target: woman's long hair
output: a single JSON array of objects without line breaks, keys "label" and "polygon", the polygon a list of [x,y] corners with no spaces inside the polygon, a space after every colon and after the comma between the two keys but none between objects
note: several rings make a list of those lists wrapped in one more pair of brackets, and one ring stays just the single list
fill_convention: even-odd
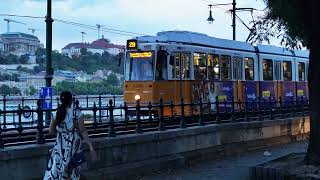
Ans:
[{"label": "woman's long hair", "polygon": [[72,93],[69,91],[63,91],[62,93],[61,91],[60,98],[61,104],[59,106],[56,113],[56,120],[58,125],[59,125],[63,122],[66,117],[67,112],[67,108],[71,106],[73,98],[72,97]]}]

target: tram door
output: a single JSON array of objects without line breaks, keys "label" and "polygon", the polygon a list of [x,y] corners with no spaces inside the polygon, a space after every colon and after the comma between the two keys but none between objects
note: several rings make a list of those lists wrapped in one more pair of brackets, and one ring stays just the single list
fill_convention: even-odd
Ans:
[{"label": "tram door", "polygon": [[[190,101],[191,88],[190,84],[191,84],[189,80],[190,80],[190,53],[175,53],[174,58],[174,66],[173,71],[175,72],[172,72],[175,78],[174,83],[174,87],[175,91],[173,93],[174,102],[175,104],[179,104],[181,103],[181,99],[183,96],[184,102],[185,103],[189,103]],[[175,114],[181,114],[181,109],[178,105],[175,108]],[[186,106],[185,108],[185,112],[187,115],[188,111],[188,109]]]}]

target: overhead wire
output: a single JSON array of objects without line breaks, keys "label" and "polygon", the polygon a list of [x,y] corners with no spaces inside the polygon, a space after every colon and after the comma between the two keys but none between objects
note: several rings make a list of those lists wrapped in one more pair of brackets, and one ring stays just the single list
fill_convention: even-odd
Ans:
[{"label": "overhead wire", "polygon": [[[104,27],[100,27],[100,31],[108,33],[116,34],[126,36],[137,36],[135,35],[144,36],[149,36],[146,34],[133,32],[121,30],[119,29]],[[98,30],[97,26],[86,24],[70,21],[60,19],[56,19],[54,18],[53,20],[61,23],[70,25],[75,26],[92,30]],[[45,19],[45,17],[37,16],[24,15],[10,14],[6,14],[2,13],[0,16],[16,17],[23,18],[41,19]]]}]

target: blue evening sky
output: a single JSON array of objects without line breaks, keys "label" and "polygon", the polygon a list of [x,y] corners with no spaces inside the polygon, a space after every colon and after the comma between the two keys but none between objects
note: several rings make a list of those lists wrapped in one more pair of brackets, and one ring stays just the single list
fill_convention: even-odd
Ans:
[{"label": "blue evening sky", "polygon": [[[135,0],[53,0],[53,18],[58,19],[92,25],[101,24],[106,28],[110,28],[153,35],[160,31],[173,30],[185,30],[198,32],[221,38],[232,39],[231,15],[226,13],[226,9],[230,9],[231,5],[213,9],[213,17],[215,20],[211,25],[205,20],[208,18],[209,10],[207,5],[211,2],[214,3],[229,3],[233,0]],[[97,30],[88,29],[69,25],[58,22],[53,22],[53,48],[60,51],[65,45],[71,42],[81,42],[81,31],[86,32],[85,39],[86,42],[91,42],[97,39]],[[0,14],[12,14],[38,16],[46,16],[46,0],[0,0]],[[0,16],[0,33],[6,32],[6,23],[2,18],[8,18],[26,23],[26,25],[11,23],[11,32],[20,32],[31,33],[27,28],[34,28],[38,30],[34,33],[45,45],[45,24],[44,19],[36,19],[9,17]],[[134,37],[134,35],[120,35],[108,32],[102,32],[103,35],[114,43],[119,44],[125,44],[126,39]],[[237,7],[250,7],[260,9],[265,7],[263,0],[237,0]],[[237,20],[237,40],[245,41],[250,32]],[[251,18],[251,12],[239,12],[238,14],[248,25]],[[262,11],[257,11],[255,15],[261,15]],[[277,41],[275,41],[274,45],[277,45]]]}]

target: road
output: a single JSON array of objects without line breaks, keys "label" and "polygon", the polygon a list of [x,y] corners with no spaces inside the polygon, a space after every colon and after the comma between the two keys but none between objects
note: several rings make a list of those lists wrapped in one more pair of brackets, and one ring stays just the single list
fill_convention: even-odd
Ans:
[{"label": "road", "polygon": [[[279,146],[268,149],[264,149],[246,153],[240,156],[236,156],[228,157],[218,160],[207,162],[203,162],[199,164],[192,166],[187,167],[183,169],[165,169],[157,172],[153,172],[148,175],[143,177],[139,177],[140,180],[249,180],[249,167],[251,167],[280,157],[291,153],[298,152],[306,152],[307,148],[307,142],[300,142],[286,145]],[[266,150],[271,153],[267,156]]]}]

